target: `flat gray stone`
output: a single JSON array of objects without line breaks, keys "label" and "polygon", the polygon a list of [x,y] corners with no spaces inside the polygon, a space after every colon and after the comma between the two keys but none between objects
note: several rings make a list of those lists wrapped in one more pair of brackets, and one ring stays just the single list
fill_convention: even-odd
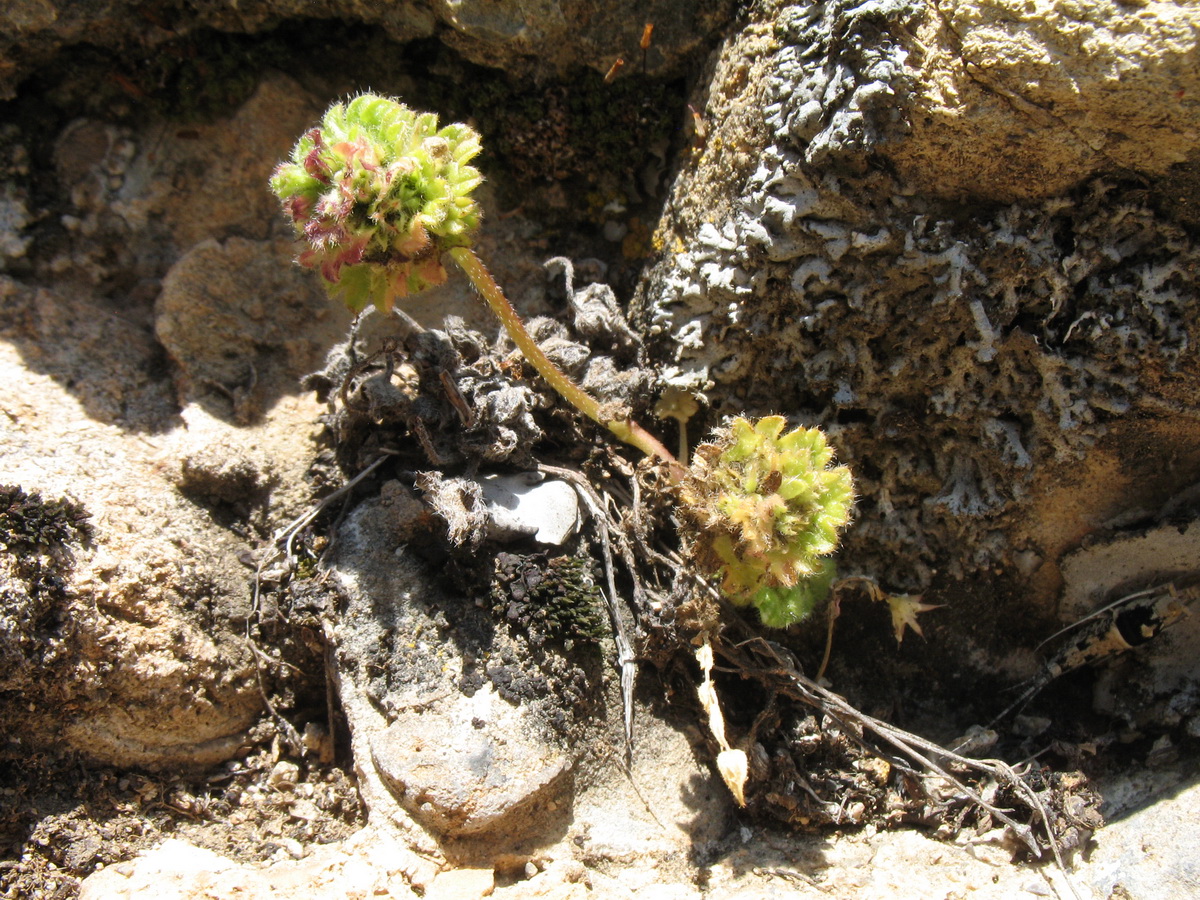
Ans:
[{"label": "flat gray stone", "polygon": [[580,524],[579,500],[573,488],[564,482],[551,480],[539,481],[535,473],[521,473],[513,475],[489,475],[479,480],[488,509],[490,537],[501,540],[530,535],[538,542],[558,546],[575,534]]},{"label": "flat gray stone", "polygon": [[446,836],[466,837],[502,830],[511,835],[524,831],[538,819],[541,812],[558,808],[572,763],[563,753],[535,737],[525,714],[500,698],[488,684],[471,698],[460,694],[429,709],[404,712],[386,730],[374,736],[370,746],[375,767],[399,803],[421,824]]},{"label": "flat gray stone", "polygon": [[1096,898],[1135,898],[1139,900],[1176,900],[1200,896],[1200,862],[1196,854],[1200,832],[1200,785],[1191,784],[1172,796],[1165,796],[1127,816],[1110,822],[1097,836],[1097,847],[1091,854],[1081,876]]}]

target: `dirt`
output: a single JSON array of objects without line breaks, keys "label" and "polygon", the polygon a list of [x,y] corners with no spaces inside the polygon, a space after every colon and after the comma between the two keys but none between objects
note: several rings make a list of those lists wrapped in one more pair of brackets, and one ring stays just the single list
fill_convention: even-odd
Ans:
[{"label": "dirt", "polygon": [[260,862],[299,853],[302,845],[332,843],[348,837],[362,826],[364,818],[353,777],[340,767],[281,757],[279,736],[264,724],[255,750],[223,767],[198,777],[171,777],[96,767],[84,760],[45,752],[21,753],[18,748],[7,746],[0,764],[0,835],[5,857],[0,874],[2,897],[35,900],[64,900],[76,896],[81,880],[91,873],[132,858],[169,837],[177,837],[241,862]]}]

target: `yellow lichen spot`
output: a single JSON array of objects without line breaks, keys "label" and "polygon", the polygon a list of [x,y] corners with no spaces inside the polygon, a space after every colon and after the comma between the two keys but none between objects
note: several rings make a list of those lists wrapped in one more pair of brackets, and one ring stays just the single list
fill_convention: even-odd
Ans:
[{"label": "yellow lichen spot", "polygon": [[627,222],[628,230],[622,242],[622,254],[625,259],[630,260],[642,259],[651,255],[653,243],[650,231],[640,218],[634,217]]}]

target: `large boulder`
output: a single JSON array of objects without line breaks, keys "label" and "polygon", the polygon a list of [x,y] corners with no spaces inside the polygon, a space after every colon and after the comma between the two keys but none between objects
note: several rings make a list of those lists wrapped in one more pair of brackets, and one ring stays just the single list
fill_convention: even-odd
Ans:
[{"label": "large boulder", "polygon": [[[1026,628],[1050,635],[1066,554],[1111,529],[1193,515],[1172,500],[1200,478],[1200,426],[1195,415],[1198,252],[1183,206],[1162,202],[1199,122],[1157,107],[1195,91],[1194,38],[1200,17],[1182,6],[1089,4],[1051,9],[1029,4],[957,4],[951,12],[918,2],[759,7],[756,22],[725,42],[698,106],[707,132],[682,168],[655,237],[658,256],[639,289],[638,308],[669,383],[705,394],[713,413],[779,412],[825,427],[856,476],[860,500],[840,558],[843,573],[871,575],[891,591],[919,593],[948,607],[932,617],[929,652],[946,655],[945,667],[993,671],[1029,666],[1008,652]],[[1115,577],[1094,591],[1093,605],[1129,580]],[[1180,565],[1165,562],[1142,580],[1175,576]],[[946,88],[947,72],[959,72],[956,91]]]}]

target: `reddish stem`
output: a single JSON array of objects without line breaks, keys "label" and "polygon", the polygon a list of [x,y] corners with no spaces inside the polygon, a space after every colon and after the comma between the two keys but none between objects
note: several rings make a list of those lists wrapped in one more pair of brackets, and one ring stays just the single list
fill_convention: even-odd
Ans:
[{"label": "reddish stem", "polygon": [[666,463],[672,479],[677,481],[683,475],[683,467],[661,442],[631,418],[608,418],[600,404],[577,385],[550,360],[526,329],[520,317],[477,255],[470,248],[460,247],[449,250],[449,254],[462,269],[488,305],[497,316],[520,351],[556,392],[582,413],[606,428],[617,438]]}]

